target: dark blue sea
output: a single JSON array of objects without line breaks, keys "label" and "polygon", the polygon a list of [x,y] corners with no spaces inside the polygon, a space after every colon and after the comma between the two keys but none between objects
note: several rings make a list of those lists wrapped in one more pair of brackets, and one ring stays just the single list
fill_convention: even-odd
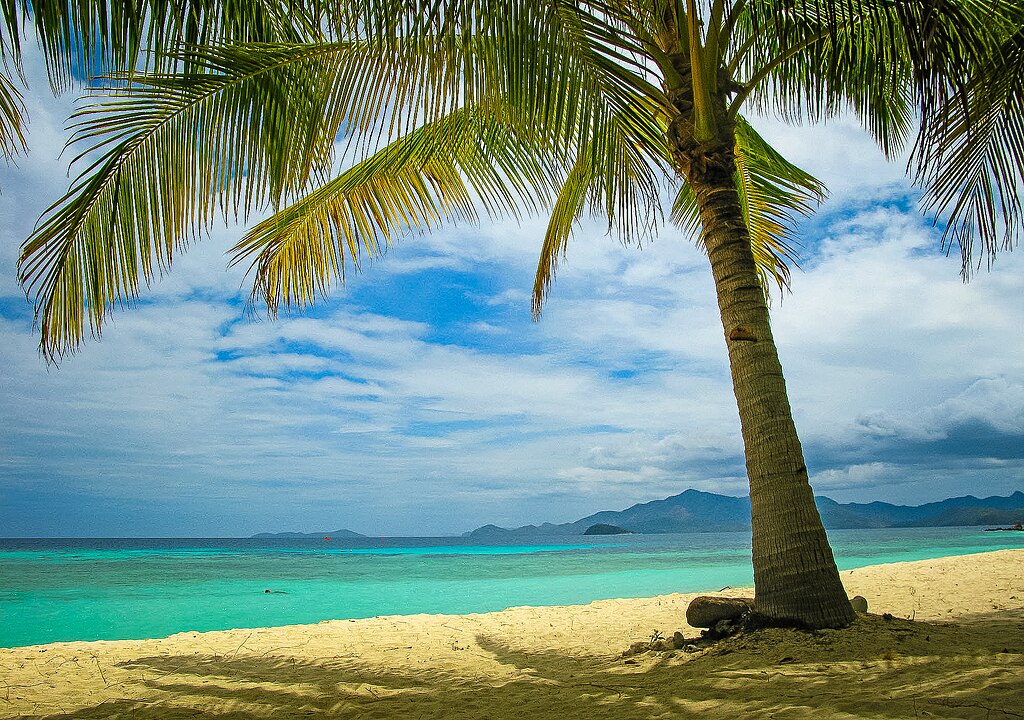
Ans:
[{"label": "dark blue sea", "polygon": [[[178,632],[281,625],[396,614],[487,612],[522,605],[557,605],[585,603],[599,599],[713,590],[752,585],[749,532],[595,537],[577,536],[545,539],[544,544],[477,542],[462,538],[294,539],[0,539],[0,648],[60,641],[161,637]],[[911,529],[833,530],[829,534],[840,568],[1024,547],[1024,533],[984,532],[983,528],[919,528]]]}]

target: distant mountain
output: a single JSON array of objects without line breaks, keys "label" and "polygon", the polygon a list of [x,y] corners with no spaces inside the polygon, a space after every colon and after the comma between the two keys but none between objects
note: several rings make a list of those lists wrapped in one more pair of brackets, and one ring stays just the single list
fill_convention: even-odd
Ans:
[{"label": "distant mountain", "polygon": [[260,539],[280,539],[325,538],[329,537],[334,538],[362,538],[367,536],[345,529],[340,529],[333,531],[327,531],[320,533],[306,533],[292,532],[270,533],[261,533],[250,536],[253,538]]},{"label": "distant mountain", "polygon": [[1007,497],[996,496],[980,499],[973,496],[963,496],[917,506],[901,506],[878,502],[864,504],[856,503],[840,504],[826,497],[815,497],[826,528],[916,527],[962,526],[1018,522],[1024,515],[1024,492],[1018,491]]},{"label": "distant mountain", "polygon": [[623,511],[602,511],[571,523],[532,525],[511,529],[488,525],[463,535],[473,538],[557,535],[581,535],[591,526],[597,524],[614,525],[636,533],[706,532],[750,529],[750,504],[748,498],[724,496],[690,489],[678,495],[633,506]]},{"label": "distant mountain", "polygon": [[[617,526],[636,533],[709,532],[741,531],[750,529],[750,498],[726,496],[690,489],[676,496],[636,505],[621,511],[602,511],[571,523],[531,525],[510,529],[487,525],[463,535],[477,539],[563,535],[583,535],[590,526],[598,524]],[[918,506],[902,506],[879,502],[842,504],[823,496],[814,498],[826,528],[865,528],[1011,524],[1024,519],[1024,492],[1018,491],[1005,498],[996,496],[982,499],[971,496],[960,497]]]}]

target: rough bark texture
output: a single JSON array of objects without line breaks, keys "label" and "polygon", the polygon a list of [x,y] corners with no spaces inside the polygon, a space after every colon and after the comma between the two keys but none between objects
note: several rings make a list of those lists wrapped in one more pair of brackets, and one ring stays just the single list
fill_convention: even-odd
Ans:
[{"label": "rough bark texture", "polygon": [[675,92],[674,100],[679,113],[669,127],[668,139],[677,167],[695,190],[703,230],[702,234],[712,269],[729,356],[733,385],[741,421],[752,509],[755,612],[769,618],[795,622],[814,628],[847,626],[853,619],[853,612],[841,581],[814,501],[776,347],[772,335],[767,304],[759,279],[733,176],[735,169],[733,128],[725,117],[723,96],[718,138],[697,142],[689,114],[693,104],[684,87]]},{"label": "rough bark texture", "polygon": [[739,211],[739,200],[730,176],[727,187],[709,181],[696,187],[709,258],[711,262],[728,349],[734,389],[740,415],[751,498],[756,612],[772,618],[799,621],[815,627],[835,627],[849,624],[853,617],[813,497],[770,324],[765,298],[759,283],[747,233]]}]

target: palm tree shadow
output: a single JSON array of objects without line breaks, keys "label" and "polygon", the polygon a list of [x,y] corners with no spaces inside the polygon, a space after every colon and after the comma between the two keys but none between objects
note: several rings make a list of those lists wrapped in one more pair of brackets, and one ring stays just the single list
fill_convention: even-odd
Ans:
[{"label": "palm tree shadow", "polygon": [[[877,616],[860,616],[850,630],[809,632],[792,629],[765,629],[731,638],[694,653],[650,654],[634,670],[620,663],[600,668],[589,662],[567,679],[572,683],[606,690],[605,701],[647,717],[689,716],[705,718],[770,717],[818,718],[844,715],[877,718],[939,717],[950,718],[1023,718],[1024,709],[1024,611],[1005,611],[973,616],[968,624],[914,622]],[[494,638],[478,638],[478,643],[501,661],[564,683],[565,659],[513,650]]]},{"label": "palm tree shadow", "polygon": [[536,650],[497,636],[477,636],[473,650],[508,669],[504,680],[469,677],[439,668],[424,670],[398,664],[382,669],[357,656],[306,660],[268,656],[222,658],[209,655],[144,657],[121,665],[146,672],[135,698],[110,701],[60,715],[70,719],[129,718],[139,720],[191,718],[238,720],[305,718],[521,718],[703,718],[767,717],[814,718],[842,715],[880,719],[931,716],[951,718],[1021,718],[1024,705],[1024,617],[1019,613],[996,613],[965,625],[950,625],[861,616],[851,630],[808,633],[795,630],[767,629],[728,639],[697,653],[649,653],[633,659],[561,650]]}]

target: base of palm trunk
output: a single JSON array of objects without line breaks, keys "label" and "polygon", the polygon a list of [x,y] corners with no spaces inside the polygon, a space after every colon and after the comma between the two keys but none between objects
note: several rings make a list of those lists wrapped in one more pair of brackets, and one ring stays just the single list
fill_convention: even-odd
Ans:
[{"label": "base of palm trunk", "polygon": [[777,608],[767,607],[755,603],[754,615],[760,618],[762,625],[768,625],[788,627],[793,626],[802,627],[810,629],[844,628],[850,625],[854,618],[854,613],[848,602],[845,607],[833,607],[817,608],[810,612],[785,608]]},{"label": "base of palm trunk", "polygon": [[755,588],[754,613],[768,621],[788,625],[797,625],[814,629],[847,627],[853,620],[855,615],[852,606],[833,566],[810,572],[802,572],[799,577],[790,576],[781,578],[776,575],[759,583],[755,573]]}]

